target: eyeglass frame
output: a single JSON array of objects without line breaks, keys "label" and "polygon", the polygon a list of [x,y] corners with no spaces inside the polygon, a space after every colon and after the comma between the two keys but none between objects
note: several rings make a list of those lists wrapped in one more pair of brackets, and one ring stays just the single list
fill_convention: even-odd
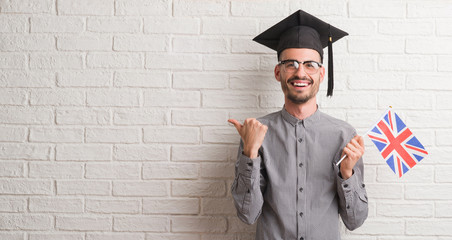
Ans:
[{"label": "eyeglass frame", "polygon": [[[284,70],[286,73],[285,63],[291,61],[296,62],[300,67],[300,63],[302,67],[303,65],[303,69],[306,73],[311,74],[316,74],[321,67],[323,67],[323,64],[313,60],[301,61],[300,61],[293,59],[288,59],[284,60],[278,61],[278,65],[282,65],[284,66]],[[311,73],[306,72],[306,68],[304,66],[305,63],[313,63],[318,64],[319,68],[317,68],[315,72]],[[301,68],[299,67],[293,72],[295,72],[299,70]]]}]

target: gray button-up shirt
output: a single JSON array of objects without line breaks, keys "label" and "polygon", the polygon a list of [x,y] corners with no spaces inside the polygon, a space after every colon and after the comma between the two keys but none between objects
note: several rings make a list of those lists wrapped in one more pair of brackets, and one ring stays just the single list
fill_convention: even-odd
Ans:
[{"label": "gray button-up shirt", "polygon": [[234,182],[232,186],[232,193],[239,218],[250,225],[258,219],[256,235],[256,240],[288,240],[293,239],[316,240],[340,240],[339,223],[339,213],[347,228],[352,230],[362,225],[368,214],[367,196],[363,182],[363,162],[360,158],[353,170],[353,174],[347,181],[341,178],[339,168],[334,164],[340,159],[343,147],[355,136],[356,132],[348,123],[329,116],[317,110],[314,114],[303,120],[298,119],[290,114],[283,108],[282,110],[257,119],[269,127],[257,158],[251,159],[242,154],[243,143],[240,144]]}]

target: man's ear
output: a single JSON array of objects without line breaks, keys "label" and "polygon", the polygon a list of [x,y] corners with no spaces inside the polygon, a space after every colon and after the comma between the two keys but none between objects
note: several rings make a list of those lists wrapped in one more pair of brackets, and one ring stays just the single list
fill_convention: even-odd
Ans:
[{"label": "man's ear", "polygon": [[280,73],[281,69],[279,64],[277,64],[274,69],[274,71],[275,79],[279,82],[281,81],[280,77]]}]

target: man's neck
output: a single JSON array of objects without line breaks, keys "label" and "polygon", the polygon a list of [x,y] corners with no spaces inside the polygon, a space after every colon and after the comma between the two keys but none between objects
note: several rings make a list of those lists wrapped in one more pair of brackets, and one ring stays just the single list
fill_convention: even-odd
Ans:
[{"label": "man's neck", "polygon": [[310,116],[316,112],[317,108],[316,98],[315,97],[306,102],[307,103],[298,104],[294,103],[290,100],[286,98],[285,101],[285,105],[284,107],[287,112],[298,119],[302,120]]}]

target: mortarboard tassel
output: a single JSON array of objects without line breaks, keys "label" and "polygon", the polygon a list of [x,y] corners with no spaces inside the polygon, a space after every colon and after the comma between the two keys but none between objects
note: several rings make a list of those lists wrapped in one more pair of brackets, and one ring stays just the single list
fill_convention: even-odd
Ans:
[{"label": "mortarboard tassel", "polygon": [[[333,73],[333,61],[332,38],[330,29],[329,29],[328,40],[328,83],[327,96],[330,97],[333,95],[334,82]],[[330,28],[330,26],[328,27]]]}]

